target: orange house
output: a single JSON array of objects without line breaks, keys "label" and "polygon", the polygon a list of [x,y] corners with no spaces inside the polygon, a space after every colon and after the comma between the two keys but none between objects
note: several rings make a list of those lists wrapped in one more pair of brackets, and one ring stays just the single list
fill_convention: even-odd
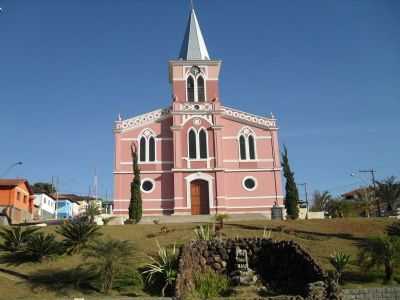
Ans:
[{"label": "orange house", "polygon": [[0,179],[0,215],[6,216],[12,224],[16,224],[32,220],[33,205],[34,195],[32,190],[27,180],[23,179]]}]

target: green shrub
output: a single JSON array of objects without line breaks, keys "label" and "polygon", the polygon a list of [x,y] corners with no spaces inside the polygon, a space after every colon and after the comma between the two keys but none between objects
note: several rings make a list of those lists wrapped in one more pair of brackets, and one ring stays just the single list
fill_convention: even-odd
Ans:
[{"label": "green shrub", "polygon": [[228,290],[229,286],[229,281],[227,277],[223,275],[218,274],[210,269],[202,273],[198,273],[194,274],[194,291],[192,291],[192,297],[196,299],[200,299],[205,300],[220,297]]},{"label": "green shrub", "polygon": [[17,226],[19,227],[2,228],[0,232],[0,237],[4,240],[0,245],[0,251],[13,252],[22,251],[25,247],[29,239],[39,228],[35,227],[25,227]]},{"label": "green shrub", "polygon": [[391,236],[396,236],[400,237],[400,221],[397,221],[387,226],[386,229],[387,234]]},{"label": "green shrub", "polygon": [[76,221],[69,221],[65,223],[58,228],[56,232],[64,237],[63,242],[68,254],[78,253],[93,239],[101,235],[99,231],[100,227],[94,224],[90,223],[90,221],[86,219],[80,219]]},{"label": "green shrub", "polygon": [[213,239],[214,237],[214,233],[211,226],[208,224],[204,225],[200,225],[198,228],[194,229],[195,237],[196,240],[201,240],[208,241]]},{"label": "green shrub", "polygon": [[125,291],[133,289],[136,290],[140,290],[142,289],[144,285],[142,275],[136,270],[129,270],[127,271],[121,272],[121,274],[117,275],[113,284],[113,288],[119,291]]},{"label": "green shrub", "polygon": [[36,262],[40,262],[44,259],[54,258],[56,256],[62,253],[63,249],[62,244],[56,240],[54,234],[46,234],[42,232],[38,232],[40,233],[35,233],[29,238],[25,248],[21,253],[24,256],[30,260]]}]

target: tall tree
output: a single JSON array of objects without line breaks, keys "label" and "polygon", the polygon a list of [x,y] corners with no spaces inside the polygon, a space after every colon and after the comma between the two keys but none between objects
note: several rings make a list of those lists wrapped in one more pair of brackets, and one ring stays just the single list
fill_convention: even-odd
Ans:
[{"label": "tall tree", "polygon": [[288,216],[294,219],[298,219],[299,210],[298,205],[299,199],[299,195],[297,187],[295,181],[294,176],[294,172],[292,172],[290,167],[287,149],[285,145],[282,154],[282,164],[284,175],[286,179],[286,183],[285,188],[286,191],[285,204]]},{"label": "tall tree", "polygon": [[364,189],[361,189],[355,192],[355,199],[362,210],[365,217],[369,218],[374,207],[375,203],[375,199],[373,190],[372,190],[368,188]]},{"label": "tall tree", "polygon": [[31,185],[31,187],[34,193],[46,193],[51,195],[52,194],[56,192],[56,190],[53,184],[51,183],[42,182],[38,182]]},{"label": "tall tree", "polygon": [[388,211],[393,212],[400,204],[400,182],[396,181],[396,177],[392,176],[380,182],[377,182],[377,187],[376,194],[379,199],[385,203],[386,203]]},{"label": "tall tree", "polygon": [[142,200],[140,186],[141,188],[140,169],[138,165],[137,150],[136,145],[132,144],[131,148],[131,152],[133,164],[133,179],[131,183],[131,196],[129,208],[129,219],[136,223],[140,221],[142,217]]},{"label": "tall tree", "polygon": [[327,191],[323,191],[322,193],[319,191],[315,191],[313,195],[313,205],[311,209],[311,211],[326,211],[327,207],[327,205],[332,198],[331,194]]}]

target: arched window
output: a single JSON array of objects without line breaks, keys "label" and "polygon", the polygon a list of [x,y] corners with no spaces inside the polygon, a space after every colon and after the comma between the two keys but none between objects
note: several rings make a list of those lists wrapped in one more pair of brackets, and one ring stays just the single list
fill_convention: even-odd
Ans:
[{"label": "arched window", "polygon": [[188,102],[193,102],[195,101],[194,86],[194,80],[192,76],[189,76],[187,79],[187,96]]},{"label": "arched window", "polygon": [[196,134],[194,130],[190,130],[188,139],[189,147],[189,158],[191,159],[195,159],[197,158],[196,143]]},{"label": "arched window", "polygon": [[245,138],[242,134],[239,139],[240,156],[241,161],[246,159],[246,145]]},{"label": "arched window", "polygon": [[149,161],[153,162],[154,160],[155,162],[155,141],[154,137],[150,137],[149,140]]},{"label": "arched window", "polygon": [[145,137],[142,137],[140,140],[140,146],[139,150],[140,154],[140,161],[144,162],[145,160],[146,162],[146,141]]},{"label": "arched window", "polygon": [[254,160],[255,158],[255,144],[254,137],[251,135],[249,135],[248,138],[249,154],[249,158],[250,160]]},{"label": "arched window", "polygon": [[205,100],[205,95],[204,80],[202,76],[199,76],[197,80],[197,85],[198,101],[200,102],[204,102]]},{"label": "arched window", "polygon": [[200,154],[200,158],[203,159],[207,158],[207,139],[205,130],[201,129],[199,133],[199,142]]}]

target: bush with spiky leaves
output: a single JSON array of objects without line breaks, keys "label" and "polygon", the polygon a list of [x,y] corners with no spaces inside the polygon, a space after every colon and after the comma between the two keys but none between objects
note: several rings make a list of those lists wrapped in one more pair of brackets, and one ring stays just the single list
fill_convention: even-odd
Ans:
[{"label": "bush with spiky leaves", "polygon": [[400,237],[400,221],[398,221],[391,224],[386,227],[386,231],[389,236],[395,236]]},{"label": "bush with spiky leaves", "polygon": [[176,281],[178,266],[178,251],[175,244],[169,248],[165,247],[161,247],[157,241],[158,251],[158,255],[154,257],[150,256],[151,263],[145,264],[145,270],[141,273],[146,276],[146,280],[148,284],[152,284],[158,280],[162,280],[162,285],[161,293],[164,298],[167,287],[173,287],[175,281]]},{"label": "bush with spiky leaves", "polygon": [[341,251],[333,253],[330,257],[330,262],[335,269],[337,273],[337,277],[339,282],[341,282],[342,274],[347,264],[349,263],[351,256],[342,252],[339,252]]},{"label": "bush with spiky leaves", "polygon": [[206,241],[213,240],[214,238],[214,233],[212,227],[208,224],[204,224],[206,225],[201,225],[197,228],[194,229],[195,239],[198,240],[202,240]]},{"label": "bush with spiky leaves", "polygon": [[112,290],[114,281],[125,271],[127,266],[131,263],[134,248],[130,241],[109,239],[111,240],[99,240],[95,241],[89,245],[87,247],[83,252],[83,256],[86,261],[84,265],[89,268],[89,270],[96,274],[100,280],[101,291],[107,294]]},{"label": "bush with spiky leaves", "polygon": [[361,243],[361,250],[359,254],[359,263],[364,270],[368,270],[375,267],[376,268],[384,267],[386,281],[391,281],[392,279],[395,267],[400,266],[400,238],[395,236],[380,236],[367,239],[365,242]]},{"label": "bush with spiky leaves", "polygon": [[102,234],[99,231],[100,227],[84,219],[80,219],[75,221],[68,221],[59,227],[56,232],[64,237],[63,242],[68,254],[79,253],[83,248],[87,246],[90,241]]},{"label": "bush with spiky leaves", "polygon": [[96,217],[100,215],[101,215],[101,207],[99,207],[99,204],[95,201],[89,201],[87,204],[84,214],[84,217],[86,217],[90,223],[94,223]]},{"label": "bush with spiky leaves", "polygon": [[58,242],[53,234],[46,234],[42,232],[37,232],[39,233],[35,233],[29,238],[25,248],[21,254],[31,261],[36,262],[41,262],[45,259],[50,259],[62,253],[63,249],[62,243]]},{"label": "bush with spiky leaves", "polygon": [[29,239],[39,228],[35,227],[25,227],[17,226],[19,227],[2,228],[0,232],[0,237],[4,240],[0,245],[0,250],[8,252],[15,252],[22,251],[25,247]]}]

